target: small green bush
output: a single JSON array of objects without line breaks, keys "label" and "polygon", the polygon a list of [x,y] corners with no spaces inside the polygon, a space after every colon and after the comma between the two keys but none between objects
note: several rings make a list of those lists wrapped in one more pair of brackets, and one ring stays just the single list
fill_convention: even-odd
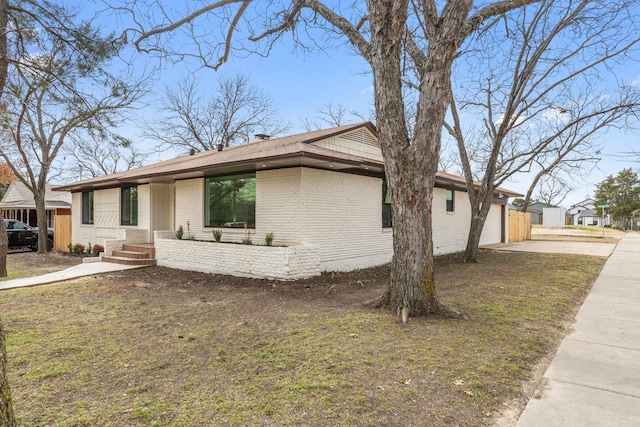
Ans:
[{"label": "small green bush", "polygon": [[73,244],[71,243],[70,242],[67,246],[69,253],[73,253]]},{"label": "small green bush", "polygon": [[274,237],[274,233],[272,232],[265,234],[265,242],[266,246],[272,246],[273,241]]},{"label": "small green bush", "polygon": [[182,225],[180,225],[176,231],[176,237],[179,241],[180,240],[182,239],[184,234],[184,230]]},{"label": "small green bush", "polygon": [[212,231],[214,240],[217,242],[221,242],[222,230],[218,229],[215,229],[213,230]]},{"label": "small green bush", "polygon": [[246,237],[242,239],[242,243],[245,245],[252,245],[252,239],[250,237]]}]

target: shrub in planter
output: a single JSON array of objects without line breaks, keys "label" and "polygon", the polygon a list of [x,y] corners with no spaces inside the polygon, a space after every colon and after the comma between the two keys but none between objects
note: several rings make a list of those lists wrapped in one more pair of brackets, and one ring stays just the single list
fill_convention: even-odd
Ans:
[{"label": "shrub in planter", "polygon": [[265,242],[266,246],[272,246],[273,241],[274,237],[274,233],[272,232],[265,234]]},{"label": "shrub in planter", "polygon": [[77,243],[73,245],[72,249],[72,253],[79,255],[83,254],[85,251],[85,246],[81,244]]},{"label": "shrub in planter", "polygon": [[73,253],[73,244],[71,243],[70,242],[67,246],[69,253]]},{"label": "shrub in planter", "polygon": [[104,248],[102,245],[96,244],[92,246],[92,256],[97,257],[102,252],[104,252]]}]

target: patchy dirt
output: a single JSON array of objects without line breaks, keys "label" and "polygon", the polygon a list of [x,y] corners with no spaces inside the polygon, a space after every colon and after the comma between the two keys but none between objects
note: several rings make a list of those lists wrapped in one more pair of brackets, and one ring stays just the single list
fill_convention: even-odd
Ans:
[{"label": "patchy dirt", "polygon": [[29,276],[38,275],[61,270],[82,263],[82,258],[80,257],[54,251],[43,254],[38,253],[27,250],[15,250],[9,252],[7,256],[7,264],[9,268],[12,267],[22,270]]},{"label": "patchy dirt", "polygon": [[[328,273],[306,280],[286,282],[241,278],[153,267],[116,272],[55,285],[0,292],[3,320],[8,336],[14,403],[21,425],[186,425],[262,425],[266,426],[329,425],[483,426],[508,425],[518,416],[548,356],[556,347],[605,260],[581,256],[483,252],[480,264],[460,264],[455,256],[437,259],[436,280],[441,301],[469,316],[469,321],[414,317],[404,327],[392,313],[363,308],[361,303],[380,295],[387,287],[389,270],[383,267],[345,273]],[[9,256],[13,266],[26,270],[59,269],[81,261],[58,254]]]}]

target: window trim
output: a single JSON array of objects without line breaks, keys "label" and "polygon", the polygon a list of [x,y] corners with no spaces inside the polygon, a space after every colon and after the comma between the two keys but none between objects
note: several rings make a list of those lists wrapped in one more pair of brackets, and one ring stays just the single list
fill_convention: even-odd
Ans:
[{"label": "window trim", "polygon": [[[243,228],[256,229],[257,194],[257,190],[256,186],[257,182],[257,176],[255,172],[248,173],[242,173],[226,175],[210,176],[205,177],[204,180],[203,226],[206,228],[223,228],[232,230],[245,229]],[[208,183],[211,181],[229,181],[235,179],[253,179],[254,183],[253,206],[254,210],[253,215],[253,225],[248,224],[241,226],[213,225],[211,223],[210,201],[208,191]]]},{"label": "window trim", "polygon": [[94,224],[94,191],[86,191],[81,193],[82,224],[90,225]]},{"label": "window trim", "polygon": [[[386,179],[382,179],[382,202],[381,223],[382,229],[389,229],[393,227],[393,220],[392,215],[390,198],[388,186]],[[385,206],[388,206],[389,219],[388,223],[385,223],[384,216]],[[387,203],[387,198],[389,200]]]},{"label": "window trim", "polygon": [[[455,190],[451,189],[445,189],[445,208],[447,213],[454,213],[455,211]],[[449,195],[450,193],[451,197],[449,199]]]},{"label": "window trim", "polygon": [[[137,226],[139,221],[138,220],[138,185],[130,185],[132,186],[121,187],[120,192],[120,224],[123,226]],[[134,207],[131,198],[131,189],[136,188],[135,201],[135,218],[134,215],[134,209],[131,209]],[[125,194],[128,194],[128,210],[129,211],[125,212]],[[125,223],[125,217],[128,220]]]}]

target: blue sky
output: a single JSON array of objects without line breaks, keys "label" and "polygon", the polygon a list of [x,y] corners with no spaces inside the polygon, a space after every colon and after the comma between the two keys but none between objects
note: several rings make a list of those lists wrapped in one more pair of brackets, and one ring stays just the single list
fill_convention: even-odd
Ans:
[{"label": "blue sky", "polygon": [[[373,88],[371,76],[365,73],[369,68],[364,60],[348,52],[346,48],[337,48],[315,53],[303,54],[294,52],[292,44],[285,39],[278,43],[267,58],[252,56],[241,58],[233,58],[216,72],[210,69],[198,69],[196,73],[202,89],[215,87],[216,79],[222,75],[232,76],[240,72],[250,77],[252,83],[271,96],[283,118],[291,123],[289,133],[303,132],[302,119],[314,120],[316,111],[331,103],[366,114],[372,107]],[[580,201],[593,194],[595,185],[608,175],[616,173],[626,167],[637,168],[636,158],[632,156],[621,156],[621,153],[638,150],[636,135],[613,131],[604,136],[605,148],[602,154],[602,161],[592,171],[586,171],[584,178],[577,177],[573,183],[575,189],[561,204],[567,206]],[[153,95],[160,95],[166,85],[197,68],[193,64],[179,63],[166,66],[162,71],[153,91]],[[511,180],[504,186],[512,190],[524,193],[531,178],[524,174]],[[624,80],[640,82],[640,65],[632,64],[619,72]],[[128,136],[140,141],[134,127],[127,127]],[[150,106],[141,111],[142,115],[154,115],[154,108]],[[141,57],[137,61],[153,63],[154,59]],[[151,96],[148,100],[150,105],[155,104]],[[356,117],[351,122],[360,121]]]}]

